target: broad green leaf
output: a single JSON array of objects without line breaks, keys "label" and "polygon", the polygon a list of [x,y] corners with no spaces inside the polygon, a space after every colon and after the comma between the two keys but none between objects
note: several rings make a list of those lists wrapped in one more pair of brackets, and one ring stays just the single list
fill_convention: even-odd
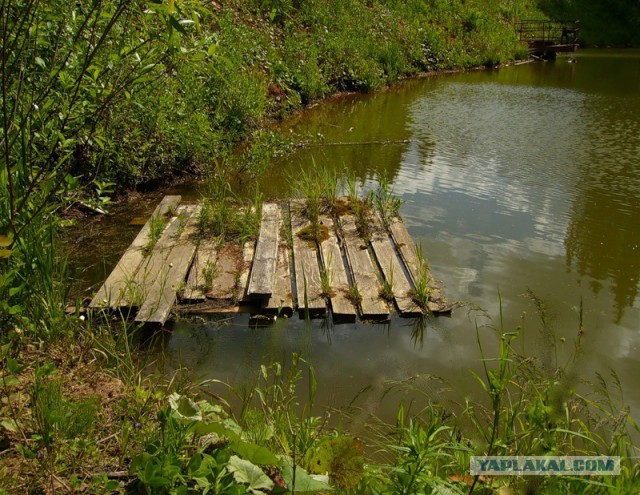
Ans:
[{"label": "broad green leaf", "polygon": [[198,421],[202,420],[202,415],[196,404],[190,399],[188,397],[182,396],[176,393],[172,393],[169,397],[169,404],[174,413],[180,418],[194,421]]},{"label": "broad green leaf", "polygon": [[264,447],[254,444],[242,441],[238,439],[238,440],[232,442],[231,447],[234,452],[243,458],[257,465],[280,465],[280,460],[271,451]]},{"label": "broad green leaf", "polygon": [[17,433],[18,431],[18,426],[15,420],[10,419],[8,420],[3,420],[0,424],[0,425],[8,431],[12,432],[13,433]]},{"label": "broad green leaf", "polygon": [[329,473],[339,486],[343,487],[352,487],[356,486],[362,477],[364,469],[364,459],[363,452],[364,448],[361,441],[349,436],[339,436],[324,439],[312,453],[309,457],[308,465],[312,467],[312,471],[316,473]]},{"label": "broad green leaf", "polygon": [[228,461],[227,468],[233,475],[235,480],[240,483],[245,483],[249,485],[248,490],[255,494],[259,494],[266,490],[271,490],[274,486],[274,482],[257,466],[249,461],[244,460],[234,455]]},{"label": "broad green leaf", "polygon": [[296,480],[295,487],[292,486],[293,482],[293,466],[287,458],[283,465],[282,476],[290,490],[296,493],[313,493],[330,491],[332,489],[330,485],[324,481],[312,477],[309,473],[299,466],[295,467]]}]

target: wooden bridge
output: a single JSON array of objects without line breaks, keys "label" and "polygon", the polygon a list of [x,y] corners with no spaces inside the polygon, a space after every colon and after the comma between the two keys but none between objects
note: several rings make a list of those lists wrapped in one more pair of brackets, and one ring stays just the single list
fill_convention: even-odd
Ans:
[{"label": "wooden bridge", "polygon": [[579,21],[575,20],[523,20],[515,24],[515,29],[520,41],[528,43],[530,53],[546,58],[553,57],[559,52],[572,52],[576,51],[578,47]]},{"label": "wooden bridge", "polygon": [[395,309],[400,316],[414,317],[426,314],[450,313],[452,307],[426,265],[401,219],[397,217],[385,218],[374,207],[356,208],[347,198],[339,199],[333,207],[321,209],[315,220],[317,236],[310,239],[307,235],[314,225],[305,201],[297,199],[279,202],[267,202],[262,205],[259,235],[242,243],[202,233],[203,205],[181,203],[181,196],[165,196],[92,300],[89,306],[94,311],[118,311],[134,315],[139,323],[163,325],[174,311],[192,313],[221,313],[246,311],[259,316],[292,315],[296,309],[301,317],[323,317],[330,313],[334,321],[354,321],[358,314],[362,320],[386,320]]}]

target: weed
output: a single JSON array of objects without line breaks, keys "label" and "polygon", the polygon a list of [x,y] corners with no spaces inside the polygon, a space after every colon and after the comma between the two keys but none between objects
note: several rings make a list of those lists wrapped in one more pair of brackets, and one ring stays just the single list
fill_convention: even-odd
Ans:
[{"label": "weed", "polygon": [[213,286],[213,281],[216,277],[218,273],[218,268],[217,263],[209,261],[205,266],[202,273],[205,291],[211,290]]},{"label": "weed", "polygon": [[382,283],[380,291],[380,297],[388,303],[392,303],[394,298],[393,285],[393,280],[394,276],[393,271],[393,266],[390,261],[389,268],[389,278],[382,280]]},{"label": "weed", "polygon": [[347,295],[346,295],[350,302],[356,306],[360,305],[362,301],[362,296],[359,290],[357,283],[354,283],[354,284],[350,286]]},{"label": "weed", "polygon": [[428,309],[428,305],[429,297],[431,293],[429,263],[423,256],[422,244],[421,244],[416,247],[416,253],[418,264],[415,275],[414,282],[414,287],[411,294],[414,301],[423,309]]},{"label": "weed", "polygon": [[331,282],[331,258],[325,262],[325,265],[320,268],[321,288],[322,291],[321,296],[327,298],[333,297],[335,295],[335,291],[332,289]]},{"label": "weed", "polygon": [[399,216],[399,210],[403,202],[402,200],[393,194],[393,191],[387,178],[383,177],[380,181],[376,190],[373,196],[374,203],[380,214],[385,225],[388,225],[392,219]]},{"label": "weed", "polygon": [[157,243],[161,236],[167,224],[165,219],[160,216],[155,215],[150,218],[149,238],[144,250],[147,254],[151,252]]}]

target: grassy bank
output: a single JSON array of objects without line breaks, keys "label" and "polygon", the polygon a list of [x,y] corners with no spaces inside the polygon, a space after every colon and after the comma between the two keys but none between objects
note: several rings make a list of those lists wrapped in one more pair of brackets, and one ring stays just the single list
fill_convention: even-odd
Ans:
[{"label": "grassy bank", "polygon": [[[132,493],[172,494],[203,493],[235,494],[254,493],[421,494],[628,494],[640,490],[640,472],[634,440],[640,432],[624,405],[615,373],[608,379],[598,375],[593,382],[577,380],[573,368],[584,330],[580,321],[570,355],[548,349],[561,359],[552,363],[520,348],[525,333],[541,331],[553,340],[546,325],[544,304],[533,296],[532,313],[541,317],[533,322],[524,316],[516,328],[504,328],[499,320],[479,311],[473,319],[478,340],[478,357],[485,364],[484,374],[469,376],[485,394],[485,399],[474,403],[454,393],[434,376],[412,376],[401,382],[386,382],[384,396],[399,392],[418,399],[414,405],[400,403],[395,425],[379,421],[366,412],[349,407],[342,410],[313,408],[317,388],[313,368],[296,354],[284,363],[264,364],[252,384],[224,395],[244,405],[233,413],[224,397],[211,395],[206,382],[197,383],[185,369],[163,377],[141,373],[145,364],[135,350],[141,341],[128,326],[82,323],[76,337],[41,348],[13,334],[13,348],[4,347],[5,360],[0,387],[2,424],[0,439],[0,493]],[[474,477],[468,474],[471,455],[591,455],[622,456],[621,476]],[[360,435],[350,435],[347,425],[355,421]]]}]

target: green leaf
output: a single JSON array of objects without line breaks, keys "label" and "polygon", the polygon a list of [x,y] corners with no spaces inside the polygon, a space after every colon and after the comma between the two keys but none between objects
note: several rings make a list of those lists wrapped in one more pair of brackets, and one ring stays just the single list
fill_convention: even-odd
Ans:
[{"label": "green leaf", "polygon": [[4,379],[4,387],[8,387],[19,384],[20,383],[20,379],[16,376],[6,376]]},{"label": "green leaf", "polygon": [[275,466],[280,464],[280,460],[271,451],[264,447],[254,444],[242,441],[238,439],[239,440],[231,442],[231,447],[234,452],[243,458],[257,465],[271,465]]},{"label": "green leaf", "polygon": [[330,485],[311,476],[304,469],[299,466],[296,466],[295,471],[296,477],[295,475],[296,483],[294,488],[293,485],[293,468],[288,458],[284,463],[282,471],[282,476],[289,487],[290,491],[295,491],[295,493],[316,493],[320,491],[329,491],[332,489]]},{"label": "green leaf", "polygon": [[264,490],[271,490],[274,486],[274,482],[257,466],[249,461],[244,460],[234,455],[228,461],[227,468],[233,475],[235,480],[240,483],[245,483],[249,485],[248,490],[255,494],[260,494]]},{"label": "green leaf", "polygon": [[217,48],[217,45],[215,44],[211,44],[208,48],[207,53],[209,57],[213,56]]},{"label": "green leaf", "polygon": [[202,415],[196,404],[190,399],[188,397],[182,396],[176,393],[172,393],[169,397],[169,404],[175,415],[183,419],[194,421],[198,421],[202,420]]},{"label": "green leaf", "polygon": [[316,473],[329,473],[338,484],[343,487],[355,487],[362,477],[364,470],[364,447],[361,441],[349,436],[338,436],[324,439],[313,452],[309,459],[308,465],[312,467],[312,471]]},{"label": "green leaf", "polygon": [[43,59],[39,57],[35,57],[35,60],[36,64],[43,68],[43,69],[46,68],[46,65]]},{"label": "green leaf", "polygon": [[18,426],[15,420],[10,419],[8,420],[3,420],[0,424],[4,429],[13,433],[17,433],[18,431]]}]

